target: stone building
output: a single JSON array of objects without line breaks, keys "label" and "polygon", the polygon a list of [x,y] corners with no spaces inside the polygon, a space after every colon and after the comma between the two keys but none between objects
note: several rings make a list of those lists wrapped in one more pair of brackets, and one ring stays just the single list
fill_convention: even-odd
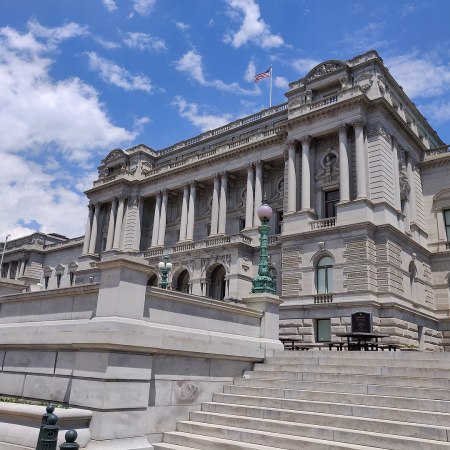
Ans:
[{"label": "stone building", "polygon": [[276,281],[277,292],[284,303],[280,306],[280,336],[301,336],[305,343],[325,342],[349,328],[351,313],[370,312],[374,330],[386,332],[402,343],[430,351],[445,348],[450,329],[450,152],[391,75],[374,50],[347,61],[332,60],[319,64],[300,80],[290,83],[286,102],[158,151],[144,145],[113,150],[100,162],[98,178],[86,193],[89,200],[85,238],[66,239],[62,236],[37,234],[7,243],[3,265],[0,289],[5,294],[27,290],[53,290],[100,282],[99,263],[117,255],[132,256],[148,262],[148,286],[157,286],[159,277],[157,265],[166,253],[174,265],[169,278],[171,290],[236,303],[251,291],[251,280],[257,273],[259,220],[255,212],[265,198],[273,210],[269,245],[271,274]]}]

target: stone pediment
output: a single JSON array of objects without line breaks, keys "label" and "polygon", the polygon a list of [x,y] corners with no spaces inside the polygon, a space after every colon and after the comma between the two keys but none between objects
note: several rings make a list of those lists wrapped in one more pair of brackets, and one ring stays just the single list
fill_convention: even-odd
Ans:
[{"label": "stone pediment", "polygon": [[340,69],[344,69],[348,68],[347,63],[337,60],[329,60],[314,67],[305,77],[303,81],[308,82],[312,81],[337,71]]},{"label": "stone pediment", "polygon": [[115,159],[117,159],[121,157],[126,156],[125,152],[121,149],[115,149],[111,151],[102,162],[104,164],[105,164]]}]

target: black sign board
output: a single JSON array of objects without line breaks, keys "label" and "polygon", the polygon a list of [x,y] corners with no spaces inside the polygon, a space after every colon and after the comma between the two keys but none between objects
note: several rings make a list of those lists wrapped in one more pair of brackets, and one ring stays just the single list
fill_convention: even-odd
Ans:
[{"label": "black sign board", "polygon": [[372,331],[371,314],[364,312],[358,312],[351,315],[351,319],[352,331],[354,333],[371,333]]}]

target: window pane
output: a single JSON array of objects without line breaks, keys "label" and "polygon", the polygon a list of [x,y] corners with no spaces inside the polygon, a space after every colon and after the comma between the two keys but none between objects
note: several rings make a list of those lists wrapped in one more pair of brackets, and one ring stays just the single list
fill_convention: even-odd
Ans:
[{"label": "window pane", "polygon": [[331,328],[330,319],[318,319],[317,322],[317,341],[320,342],[326,342],[331,341]]},{"label": "window pane", "polygon": [[330,256],[326,256],[322,258],[321,258],[318,263],[318,267],[331,266],[333,265],[333,260]]},{"label": "window pane", "polygon": [[327,293],[332,293],[333,291],[333,269],[331,268],[327,268],[326,271],[326,285]]},{"label": "window pane", "polygon": [[447,241],[450,241],[450,210],[446,210],[445,212],[444,210],[444,218],[446,229],[446,233]]},{"label": "window pane", "polygon": [[326,273],[326,269],[320,268],[318,268],[317,273],[317,293],[320,294],[327,293],[326,289],[325,278]]}]

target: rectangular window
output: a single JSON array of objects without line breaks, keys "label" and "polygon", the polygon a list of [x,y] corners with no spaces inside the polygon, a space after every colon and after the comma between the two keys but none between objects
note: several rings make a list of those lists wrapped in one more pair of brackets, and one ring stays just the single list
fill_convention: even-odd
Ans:
[{"label": "rectangular window", "polygon": [[48,289],[49,281],[50,277],[49,276],[45,276],[44,279],[44,285],[45,289]]},{"label": "rectangular window", "polygon": [[240,217],[239,220],[239,229],[240,231],[244,229],[245,229],[245,217]]},{"label": "rectangular window", "polygon": [[276,219],[277,220],[276,225],[276,234],[281,234],[282,230],[283,216],[283,211],[278,210],[277,212]]},{"label": "rectangular window", "polygon": [[75,273],[74,272],[70,272],[69,277],[70,275],[70,286],[73,286],[75,277]]},{"label": "rectangular window", "polygon": [[317,342],[330,342],[331,340],[331,324],[330,319],[317,319]]},{"label": "rectangular window", "polygon": [[324,192],[324,218],[331,218],[336,217],[336,203],[338,203],[340,199],[340,195],[339,190],[334,190],[332,191]]},{"label": "rectangular window", "polygon": [[57,283],[57,287],[59,288],[61,284],[61,282],[62,274],[57,274],[56,277]]},{"label": "rectangular window", "polygon": [[450,240],[450,210],[446,210],[444,211],[443,212],[444,216],[444,220],[446,232],[446,236],[448,243]]}]

